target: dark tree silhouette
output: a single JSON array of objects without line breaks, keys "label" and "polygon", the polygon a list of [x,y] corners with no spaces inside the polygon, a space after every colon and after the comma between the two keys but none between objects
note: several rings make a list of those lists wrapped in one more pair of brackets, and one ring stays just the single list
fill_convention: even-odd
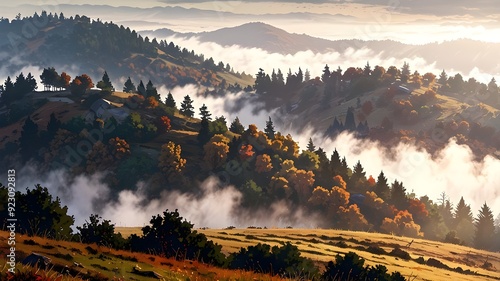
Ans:
[{"label": "dark tree silhouette", "polygon": [[229,130],[234,133],[239,134],[243,134],[243,133],[245,130],[244,126],[241,123],[238,117],[237,116],[231,124]]},{"label": "dark tree silhouette", "polygon": [[168,107],[176,108],[176,103],[171,93],[172,92],[169,92],[165,101],[165,105]]},{"label": "dark tree silhouette", "polygon": [[127,93],[131,93],[136,92],[136,88],[133,82],[132,82],[130,77],[128,77],[128,78],[124,85],[123,91]]},{"label": "dark tree silhouette", "polygon": [[273,122],[272,121],[270,116],[267,122],[266,120],[266,125],[265,132],[267,136],[270,140],[273,140],[275,137],[275,131]]},{"label": "dark tree silhouette", "polygon": [[180,113],[184,115],[189,117],[193,117],[194,115],[194,108],[192,104],[193,102],[189,95],[186,95],[181,105]]},{"label": "dark tree silhouette", "polygon": [[477,248],[484,249],[492,249],[494,244],[495,232],[494,218],[492,212],[485,202],[482,206],[475,223],[476,229],[474,239],[474,243]]}]

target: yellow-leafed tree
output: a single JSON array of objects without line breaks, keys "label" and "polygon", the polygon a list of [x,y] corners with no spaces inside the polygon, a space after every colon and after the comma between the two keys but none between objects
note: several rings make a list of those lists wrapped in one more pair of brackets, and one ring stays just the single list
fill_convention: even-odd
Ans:
[{"label": "yellow-leafed tree", "polygon": [[215,134],[209,141],[209,142],[204,145],[204,159],[206,166],[207,164],[208,169],[212,170],[222,166],[226,161],[229,150],[228,142],[229,144],[229,139],[219,134]]},{"label": "yellow-leafed tree", "polygon": [[166,144],[162,145],[159,159],[159,163],[158,165],[161,170],[164,174],[169,180],[169,181],[173,181],[177,176],[181,175],[185,167],[186,160],[181,157],[182,150],[180,145],[177,145],[171,141]]},{"label": "yellow-leafed tree", "polygon": [[266,154],[261,154],[263,155],[258,155],[256,158],[255,168],[257,173],[263,173],[271,171],[273,168],[273,167],[270,156]]}]

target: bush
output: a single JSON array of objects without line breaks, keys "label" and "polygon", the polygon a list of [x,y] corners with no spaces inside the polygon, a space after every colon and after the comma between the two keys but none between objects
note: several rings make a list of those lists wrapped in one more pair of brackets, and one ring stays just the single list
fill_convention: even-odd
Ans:
[{"label": "bush", "polygon": [[130,236],[129,241],[133,251],[138,251],[148,253],[154,253],[163,255],[167,257],[173,257],[180,260],[184,259],[199,260],[213,265],[222,266],[226,265],[227,261],[225,256],[221,251],[222,247],[208,240],[205,235],[192,230],[193,225],[181,217],[177,210],[169,213],[168,208],[162,215],[153,216],[149,225],[142,228],[143,235],[140,237],[136,235]]},{"label": "bush", "polygon": [[395,247],[390,253],[391,256],[393,256],[406,260],[410,260],[411,258],[410,254],[407,252],[403,250],[398,247]]},{"label": "bush", "polygon": [[260,243],[255,246],[250,246],[247,248],[241,248],[239,252],[232,254],[229,259],[231,260],[229,267],[232,269],[237,269],[252,270],[256,272],[275,274],[285,277],[291,277],[304,276],[311,277],[316,275],[318,271],[311,260],[300,256],[301,255],[297,247],[288,242],[280,247],[276,246],[272,247],[269,245]]},{"label": "bush", "polygon": [[398,272],[393,272],[392,274],[388,274],[387,268],[383,265],[369,266],[364,267],[364,259],[353,252],[349,252],[343,257],[337,254],[335,258],[335,262],[330,261],[321,277],[321,280],[334,280],[338,281],[363,280],[376,280],[399,281],[407,280]]}]

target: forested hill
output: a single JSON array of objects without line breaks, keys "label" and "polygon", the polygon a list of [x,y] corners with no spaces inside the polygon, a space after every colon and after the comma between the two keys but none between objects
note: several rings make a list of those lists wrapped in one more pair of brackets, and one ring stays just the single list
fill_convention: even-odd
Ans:
[{"label": "forested hill", "polygon": [[28,64],[40,67],[53,66],[57,68],[71,69],[75,72],[86,73],[92,76],[101,76],[104,68],[115,77],[125,78],[129,76],[133,79],[150,79],[154,82],[172,86],[196,83],[208,86],[216,86],[222,83],[232,84],[237,83],[243,87],[253,83],[252,76],[235,73],[230,65],[224,62],[214,62],[212,58],[206,58],[202,55],[176,45],[172,42],[159,41],[138,35],[135,31],[123,26],[92,19],[85,16],[66,17],[62,14],[48,14],[42,11],[41,15],[35,14],[30,17],[0,20],[0,48],[3,54],[0,58],[0,64],[7,68],[9,73],[16,73]]}]

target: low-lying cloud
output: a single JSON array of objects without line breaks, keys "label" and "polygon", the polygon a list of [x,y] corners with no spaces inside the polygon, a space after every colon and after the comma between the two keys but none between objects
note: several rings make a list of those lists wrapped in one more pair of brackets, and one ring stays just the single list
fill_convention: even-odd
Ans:
[{"label": "low-lying cloud", "polygon": [[[279,67],[285,76],[290,68],[293,74],[298,71],[299,67],[304,71],[308,69],[313,79],[315,76],[321,77],[325,64],[329,65],[331,71],[336,70],[339,66],[344,71],[350,67],[359,67],[363,68],[368,62],[373,67],[377,65],[382,66],[386,69],[391,66],[402,67],[405,61],[409,64],[412,72],[416,70],[421,74],[429,72],[439,75],[443,69],[437,69],[436,62],[427,61],[423,58],[418,56],[398,57],[388,55],[383,52],[378,53],[366,47],[355,48],[348,48],[342,53],[334,51],[330,52],[316,53],[309,50],[286,55],[277,53],[271,53],[259,48],[244,48],[238,45],[224,46],[211,42],[201,42],[197,37],[184,38],[174,36],[165,38],[167,42],[171,41],[180,46],[188,46],[197,53],[202,53],[207,58],[212,57],[216,63],[220,61],[228,63],[237,71],[244,72],[248,74],[255,75],[261,67],[266,73],[271,74],[273,69],[277,70]],[[485,73],[477,67],[472,67],[467,71],[459,71],[448,68],[444,70],[451,76],[460,73],[466,79],[473,77],[480,82],[487,83],[491,80],[492,76],[499,76],[500,72],[490,73]],[[390,53],[390,50],[385,51]]]}]

